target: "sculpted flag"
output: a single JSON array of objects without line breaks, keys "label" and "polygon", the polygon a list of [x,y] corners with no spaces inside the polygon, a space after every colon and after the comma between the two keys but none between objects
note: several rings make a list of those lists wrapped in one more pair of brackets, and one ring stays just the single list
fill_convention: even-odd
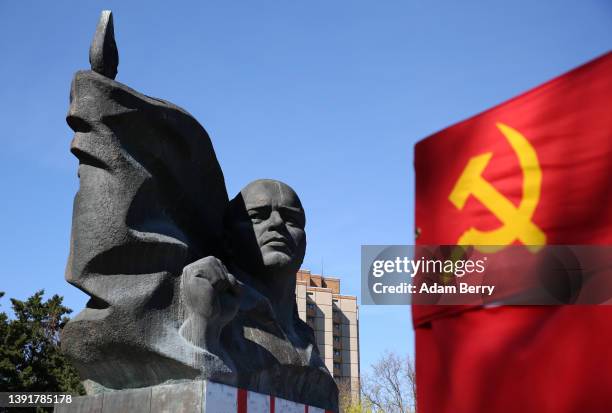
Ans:
[{"label": "sculpted flag", "polygon": [[[540,245],[612,245],[612,52],[481,114],[446,129],[415,144],[416,190],[417,244],[525,245],[536,254]],[[416,339],[416,364],[419,413],[531,412],[612,412],[612,306],[569,306],[504,306],[490,307],[412,306]]]}]

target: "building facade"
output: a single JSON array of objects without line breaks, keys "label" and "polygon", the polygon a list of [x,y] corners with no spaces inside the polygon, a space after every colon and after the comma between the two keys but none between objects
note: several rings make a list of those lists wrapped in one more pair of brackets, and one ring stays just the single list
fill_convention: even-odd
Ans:
[{"label": "building facade", "polygon": [[355,296],[340,295],[340,279],[312,274],[306,270],[299,270],[296,276],[296,297],[299,316],[313,328],[320,353],[327,367],[337,381],[346,381],[350,386],[352,392],[357,393],[359,389],[360,372],[359,361],[359,322],[357,301]]}]

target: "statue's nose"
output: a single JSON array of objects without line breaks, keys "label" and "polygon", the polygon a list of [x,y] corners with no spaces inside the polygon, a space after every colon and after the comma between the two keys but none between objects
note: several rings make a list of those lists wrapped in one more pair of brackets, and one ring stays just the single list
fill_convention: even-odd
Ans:
[{"label": "statue's nose", "polygon": [[275,210],[273,210],[270,214],[269,220],[270,224],[270,228],[274,228],[282,226],[284,222],[279,212]]}]

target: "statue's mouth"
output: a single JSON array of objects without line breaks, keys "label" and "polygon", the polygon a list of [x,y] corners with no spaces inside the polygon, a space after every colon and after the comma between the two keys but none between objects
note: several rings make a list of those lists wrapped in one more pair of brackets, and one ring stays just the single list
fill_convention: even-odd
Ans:
[{"label": "statue's mouth", "polygon": [[289,245],[284,241],[270,241],[264,244],[266,246],[277,248],[281,248],[285,249],[290,250]]},{"label": "statue's mouth", "polygon": [[283,240],[273,240],[266,242],[263,246],[271,249],[275,251],[284,253],[289,255],[293,255],[293,250],[290,246],[288,242]]},{"label": "statue's mouth", "polygon": [[104,275],[123,274],[149,274],[166,272],[174,274],[179,274],[184,266],[188,251],[187,245],[177,239],[160,234],[150,233],[143,233],[129,229],[130,241],[115,246],[95,256],[87,265],[86,272]]},{"label": "statue's mouth", "polygon": [[285,245],[288,244],[288,240],[286,238],[282,237],[274,237],[264,242],[264,245],[268,245],[283,244]]},{"label": "statue's mouth", "polygon": [[92,151],[87,149],[87,134],[77,132],[72,141],[70,151],[79,161],[78,176],[81,177],[83,171],[88,167],[106,170],[111,170],[108,164],[98,157],[92,154]]},{"label": "statue's mouth", "polygon": [[279,234],[275,234],[264,240],[262,246],[268,246],[276,249],[280,248],[281,249],[285,249],[290,252],[291,252],[290,242],[287,238]]},{"label": "statue's mouth", "polygon": [[96,168],[103,169],[107,169],[109,168],[107,164],[101,160],[86,152],[77,148],[71,148],[71,152],[76,156],[79,161],[79,165],[88,165]]}]

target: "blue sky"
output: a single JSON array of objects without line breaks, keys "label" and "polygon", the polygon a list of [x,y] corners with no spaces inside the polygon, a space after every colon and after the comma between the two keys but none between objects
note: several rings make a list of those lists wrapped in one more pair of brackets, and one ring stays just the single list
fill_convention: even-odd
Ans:
[{"label": "blue sky", "polygon": [[[314,272],[341,277],[343,292],[359,296],[360,245],[365,244],[408,244],[413,242],[413,193],[412,146],[417,140],[518,94],[610,50],[612,43],[612,4],[609,0],[429,1],[287,1],[165,2],[65,1],[37,2],[0,1],[0,53],[2,144],[0,171],[3,189],[0,246],[2,264],[0,289],[9,297],[24,298],[41,288],[64,296],[66,304],[77,311],[84,306],[86,296],[63,281],[63,273],[68,253],[72,200],[77,189],[76,160],[68,151],[71,133],[64,120],[67,111],[70,80],[75,70],[88,68],[88,49],[101,9],[113,9],[120,60],[118,80],[146,94],[170,100],[191,112],[210,133],[231,196],[252,179],[267,177],[283,180],[298,190],[307,212],[308,249],[304,267]],[[386,349],[411,353],[414,347],[409,307],[360,307],[361,364],[364,371]]]}]

